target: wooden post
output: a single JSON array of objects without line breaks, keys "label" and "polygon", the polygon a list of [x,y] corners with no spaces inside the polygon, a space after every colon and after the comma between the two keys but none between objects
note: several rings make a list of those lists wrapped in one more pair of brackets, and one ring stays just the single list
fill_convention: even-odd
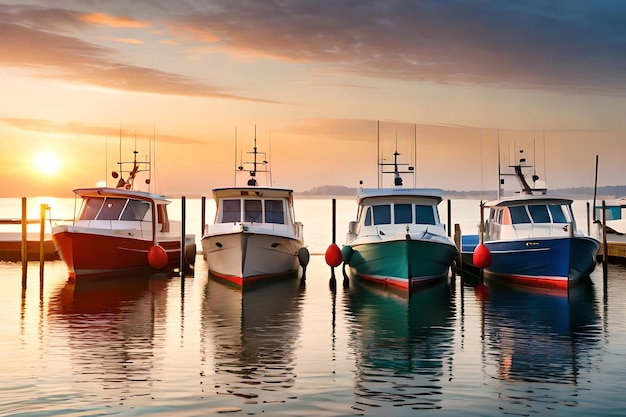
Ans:
[{"label": "wooden post", "polygon": [[[186,197],[182,195],[181,200],[181,235],[180,240],[181,238],[180,245],[180,271],[181,281],[185,282],[184,281],[185,271],[185,264],[186,234],[185,226],[186,220]],[[184,283],[180,285],[184,285]]]},{"label": "wooden post", "polygon": [[451,201],[449,198],[447,201],[447,221],[448,237],[451,237],[452,230],[451,219]]},{"label": "wooden post", "polygon": [[462,267],[461,246],[462,238],[461,229],[459,224],[455,224],[454,241],[457,248],[457,259],[456,257],[457,269],[459,270],[459,274],[463,275],[462,274]]},{"label": "wooden post", "polygon": [[605,199],[602,202],[602,237],[603,259],[603,268],[604,274],[606,277],[608,270],[608,252],[606,234],[606,208]]},{"label": "wooden post", "polygon": [[206,196],[202,196],[201,201],[201,232],[200,237],[204,236],[205,231],[206,219]]},{"label": "wooden post", "polygon": [[[590,203],[588,202],[586,202],[587,216],[587,234],[589,237],[591,233],[590,222]],[[595,211],[595,208],[594,209]]]},{"label": "wooden post", "polygon": [[48,208],[48,204],[40,204],[40,225],[39,246],[40,280],[40,284],[43,284],[44,269],[45,257],[45,249],[44,245],[45,239],[45,230],[46,212]]},{"label": "wooden post", "polygon": [[[480,226],[479,231],[480,229],[479,241],[481,245],[484,244],[484,203],[481,199],[480,204]],[[484,268],[480,268],[480,284],[484,284]]]},{"label": "wooden post", "polygon": [[28,253],[27,246],[27,201],[26,197],[22,197],[21,230],[21,250],[22,272],[22,287],[26,289],[27,281],[27,262],[28,258],[27,251]]},{"label": "wooden post", "polygon": [[[331,236],[332,244],[336,244],[336,199],[334,198],[332,199],[331,230]],[[330,288],[334,291],[336,288],[336,279],[335,274],[334,267],[330,266],[331,272],[331,276],[329,282]]]},{"label": "wooden post", "polygon": [[332,243],[336,243],[336,200],[334,197],[332,200]]}]

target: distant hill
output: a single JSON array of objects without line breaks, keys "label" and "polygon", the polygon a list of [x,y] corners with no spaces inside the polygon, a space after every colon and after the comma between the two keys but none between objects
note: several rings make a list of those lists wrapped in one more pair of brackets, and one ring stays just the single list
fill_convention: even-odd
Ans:
[{"label": "distant hill", "polygon": [[337,186],[326,185],[320,186],[307,191],[295,193],[299,195],[312,196],[356,196],[357,192],[357,188],[354,188],[342,186]]},{"label": "distant hill", "polygon": [[[307,196],[356,196],[358,188],[341,186],[324,185],[316,187],[307,191],[295,193],[298,195]],[[497,190],[477,191],[466,191],[442,190],[442,194],[446,197],[453,198],[477,198],[492,199],[497,197]],[[576,187],[574,188],[566,188],[549,190],[549,194],[561,195],[575,197],[592,197],[594,193],[593,187]],[[606,186],[598,187],[597,192],[598,198],[611,199],[626,196],[626,185],[618,186]]]}]

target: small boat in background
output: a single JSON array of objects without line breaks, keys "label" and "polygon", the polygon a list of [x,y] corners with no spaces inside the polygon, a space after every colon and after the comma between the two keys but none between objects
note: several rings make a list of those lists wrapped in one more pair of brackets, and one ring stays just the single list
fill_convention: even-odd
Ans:
[{"label": "small boat in background", "polygon": [[259,281],[299,273],[299,267],[305,268],[309,258],[308,251],[304,245],[303,225],[295,219],[292,189],[267,186],[259,186],[257,178],[259,173],[269,174],[266,160],[259,161],[258,157],[265,154],[257,150],[255,133],[253,152],[247,152],[253,156],[252,168],[246,171],[243,165],[238,166],[237,172],[246,172],[250,175],[246,186],[237,186],[229,187],[212,189],[217,209],[214,223],[206,226],[201,240],[204,258],[207,262],[210,275],[223,279],[243,288],[247,285]]},{"label": "small boat in background", "polygon": [[606,224],[604,228],[606,232],[607,254],[608,259],[613,259],[623,260],[626,256],[626,217],[625,213],[626,207],[626,197],[608,200],[604,201],[604,215],[602,214],[603,204],[596,204],[595,210],[594,225],[599,226],[593,230],[596,233],[598,240],[603,241],[602,228],[602,222],[604,218]]},{"label": "small boat in background", "polygon": [[[124,275],[128,276],[130,272],[173,269],[180,265],[181,249],[180,222],[169,219],[166,206],[171,202],[162,195],[133,190],[133,185],[137,174],[142,171],[139,164],[150,164],[146,162],[137,162],[136,157],[137,151],[133,151],[135,156],[127,180],[123,179],[122,165],[129,163],[120,162],[120,173],[114,172],[112,177],[119,178],[117,188],[101,187],[74,189],[75,197],[82,201],[72,224],[53,227],[52,238],[61,258],[68,266],[70,279],[89,280]],[[191,269],[195,261],[196,249],[194,235],[185,235],[184,264]]]},{"label": "small boat in background", "polygon": [[[524,170],[533,167],[525,164],[525,158],[521,158],[518,162],[510,166],[514,173],[499,173],[501,185],[504,181],[503,176],[515,176],[521,188],[518,194],[485,203],[483,208],[488,208],[489,212],[484,224],[484,245],[490,255],[490,264],[483,269],[485,277],[495,280],[547,288],[562,289],[575,285],[595,269],[596,257],[601,244],[598,239],[586,235],[578,229],[572,210],[573,199],[548,195],[546,188],[533,188],[528,184]],[[478,267],[474,263],[474,252],[480,244],[480,235],[461,236],[461,256],[464,270],[477,271]],[[540,178],[534,173],[533,182]]]},{"label": "small boat in background", "polygon": [[[440,220],[438,205],[442,200],[440,189],[424,188],[403,188],[403,181],[400,175],[399,165],[398,158],[397,145],[393,164],[379,162],[379,169],[382,174],[390,173],[394,175],[394,188],[360,188],[357,197],[357,214],[356,221],[350,221],[345,244],[341,250],[344,263],[357,277],[382,284],[407,290],[411,290],[431,284],[448,276],[452,264],[458,252],[456,247]],[[393,171],[384,171],[384,166],[393,165]],[[413,167],[409,165],[407,173],[414,173]]]}]

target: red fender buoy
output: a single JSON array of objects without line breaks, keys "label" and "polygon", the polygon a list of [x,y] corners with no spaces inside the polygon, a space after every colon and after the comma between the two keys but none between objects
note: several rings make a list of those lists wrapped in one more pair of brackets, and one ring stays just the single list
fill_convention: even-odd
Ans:
[{"label": "red fender buoy", "polygon": [[479,243],[474,250],[473,255],[473,262],[474,266],[480,269],[485,269],[491,265],[491,255],[489,250],[483,243]]},{"label": "red fender buoy", "polygon": [[150,266],[154,269],[158,270],[162,269],[166,267],[168,263],[168,257],[166,252],[164,248],[159,245],[155,245],[150,248],[148,254],[148,262]]},{"label": "red fender buoy", "polygon": [[343,259],[342,253],[340,248],[333,242],[327,249],[325,255],[325,259],[327,264],[332,267],[337,267],[342,263]]}]

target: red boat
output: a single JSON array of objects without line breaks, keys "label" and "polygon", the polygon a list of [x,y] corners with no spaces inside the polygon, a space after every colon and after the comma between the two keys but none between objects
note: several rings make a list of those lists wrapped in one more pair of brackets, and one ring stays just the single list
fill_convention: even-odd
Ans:
[{"label": "red boat", "polygon": [[[180,222],[169,220],[167,213],[167,205],[171,202],[162,195],[132,190],[132,182],[139,171],[137,162],[133,160],[133,168],[129,173],[128,180],[119,179],[117,188],[101,187],[74,189],[75,197],[81,199],[82,203],[72,224],[56,226],[52,230],[52,238],[61,258],[68,266],[70,279],[85,280],[121,275],[131,272],[146,272],[173,269],[180,266],[181,248]],[[196,248],[194,235],[185,235],[184,268],[192,268],[195,261]]]}]

